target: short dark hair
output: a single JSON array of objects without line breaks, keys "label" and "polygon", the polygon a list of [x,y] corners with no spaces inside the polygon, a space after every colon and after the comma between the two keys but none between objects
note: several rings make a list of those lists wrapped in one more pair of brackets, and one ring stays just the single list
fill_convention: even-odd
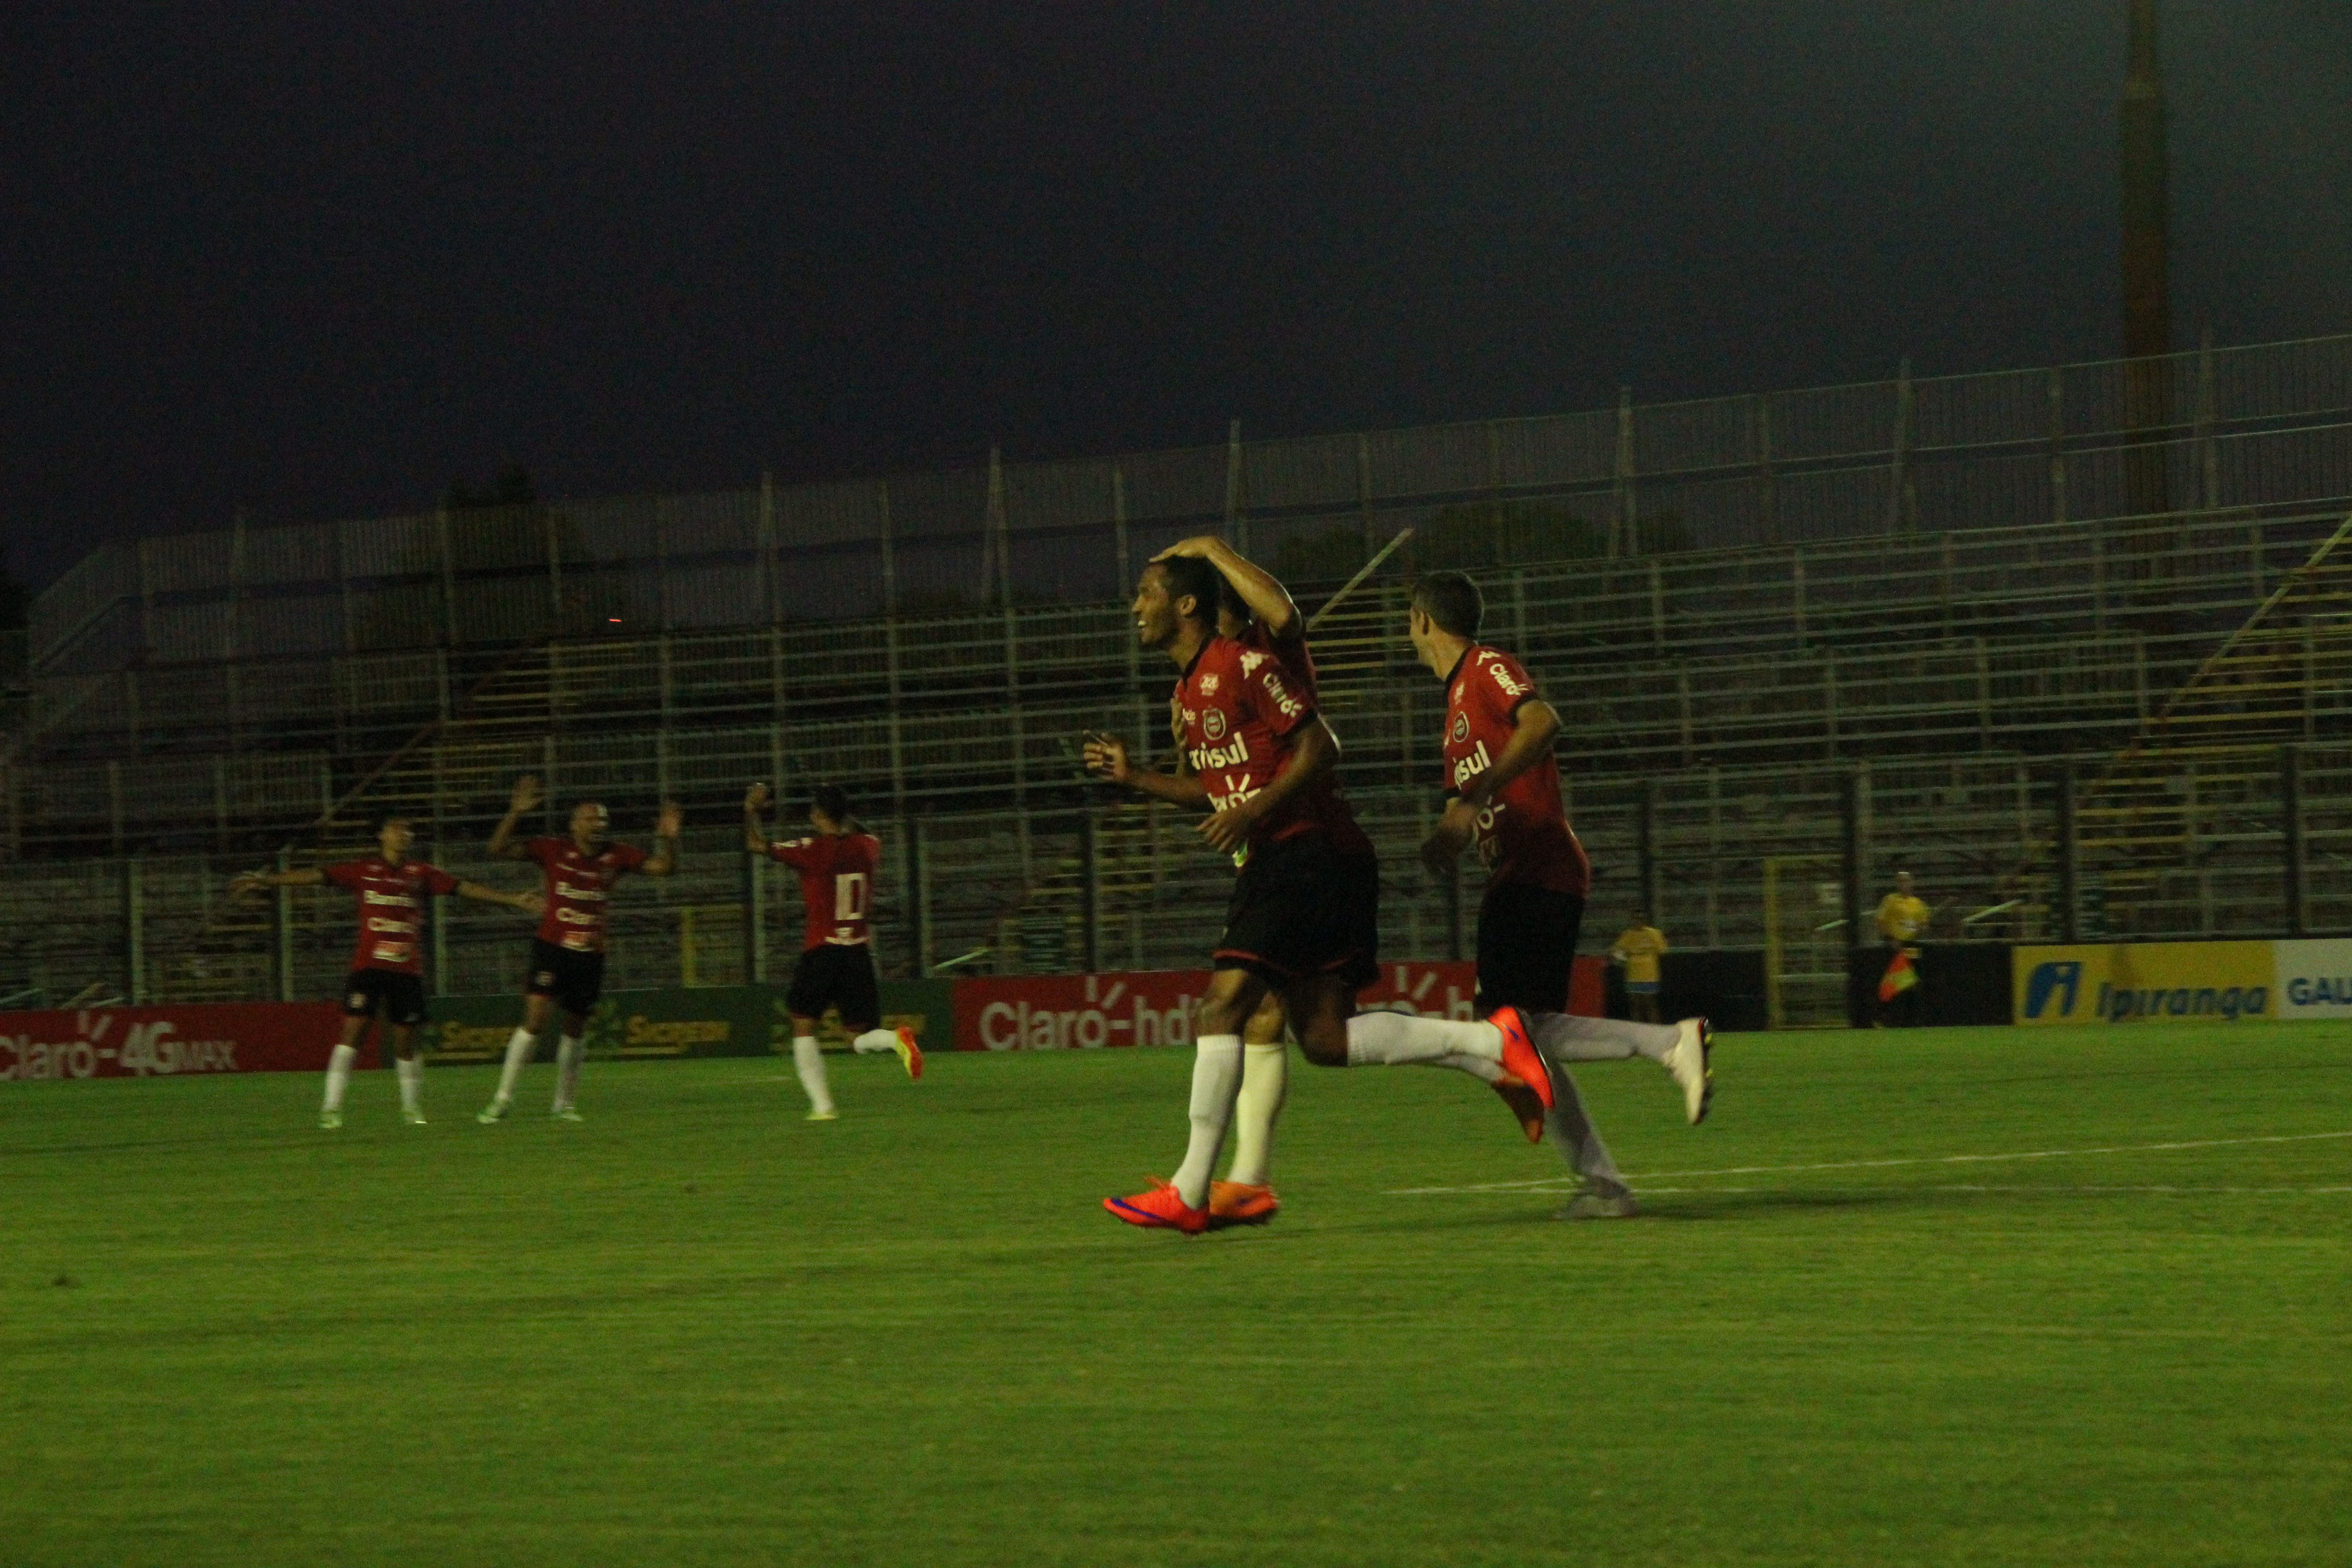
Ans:
[{"label": "short dark hair", "polygon": [[1436,626],[1452,635],[1467,637],[1475,637],[1483,619],[1483,596],[1475,583],[1460,572],[1447,571],[1429,574],[1417,580],[1412,590],[1412,606],[1428,615]]},{"label": "short dark hair", "polygon": [[813,807],[835,824],[846,824],[850,819],[850,806],[847,795],[840,786],[831,784],[821,784],[814,788],[812,795]]},{"label": "short dark hair", "polygon": [[1220,573],[1218,576],[1217,592],[1219,614],[1229,613],[1238,621],[1245,624],[1254,620],[1255,616],[1252,607],[1231,580]]},{"label": "short dark hair", "polygon": [[414,815],[406,810],[386,808],[373,813],[370,818],[370,832],[378,837],[392,822],[404,822],[409,824],[413,831],[415,822]]},{"label": "short dark hair", "polygon": [[1171,556],[1152,563],[1162,574],[1171,602],[1189,596],[1195,600],[1196,609],[1192,618],[1213,628],[1219,597],[1224,583],[1223,575],[1207,560],[1192,556]]}]

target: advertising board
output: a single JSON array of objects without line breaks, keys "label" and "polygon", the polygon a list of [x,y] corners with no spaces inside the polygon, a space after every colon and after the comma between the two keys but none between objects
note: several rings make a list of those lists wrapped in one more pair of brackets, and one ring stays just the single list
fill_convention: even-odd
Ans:
[{"label": "advertising board", "polygon": [[322,1070],[338,1037],[340,1008],[333,1003],[266,1004],[199,1004],[0,1013],[0,1080],[166,1076],[205,1073]]},{"label": "advertising board", "polygon": [[[961,1050],[1024,1050],[1187,1045],[1195,1037],[1198,1005],[1211,977],[1208,971],[1190,970],[1088,974],[975,977],[954,984],[954,1048]],[[1468,962],[1384,963],[1377,980],[1359,994],[1359,1005],[1466,1019],[1472,1017],[1476,967]],[[1591,1015],[1600,1011],[1602,967],[1599,960],[1579,959],[1571,990],[1571,1009]]]},{"label": "advertising board", "polygon": [[2014,1018],[2020,1026],[2101,1025],[2189,1020],[2221,1022],[2280,1016],[2273,1004],[2277,984],[2272,942],[2234,942],[2018,946],[2011,957]]},{"label": "advertising board", "polygon": [[[754,1056],[789,1050],[793,1029],[781,986],[718,986],[609,992],[590,1013],[584,1040],[587,1056],[594,1060]],[[519,994],[436,998],[431,1003],[422,1037],[433,1061],[452,1066],[501,1058],[510,1033],[521,1023],[524,1003]],[[952,1006],[948,982],[885,982],[881,985],[885,1027],[910,1026],[920,1038],[944,1032]],[[850,1037],[836,1016],[829,1015],[819,1026],[820,1042],[831,1048],[846,1048]]]},{"label": "advertising board", "polygon": [[2352,1017],[2352,941],[2336,940],[2285,940],[2273,942],[2273,988],[2272,995],[2273,1015],[2283,1019],[2322,1019]]}]

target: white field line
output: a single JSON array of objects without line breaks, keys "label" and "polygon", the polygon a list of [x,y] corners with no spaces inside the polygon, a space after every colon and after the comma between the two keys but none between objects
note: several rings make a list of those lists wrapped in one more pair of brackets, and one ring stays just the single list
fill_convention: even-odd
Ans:
[{"label": "white field line", "polygon": [[[2352,1138],[2352,1131],[2291,1135],[2274,1135],[2076,1149],[1820,1163],[1773,1166],[1757,1165],[1704,1170],[1672,1171],[1625,1175],[1628,1184],[1705,1177],[1785,1173],[2070,1158],[2132,1152],[2165,1152]],[[1455,1194],[1486,1192],[1532,1191],[1555,1187],[1573,1178],[1557,1176],[1514,1182],[1392,1189],[1382,1195]]]}]

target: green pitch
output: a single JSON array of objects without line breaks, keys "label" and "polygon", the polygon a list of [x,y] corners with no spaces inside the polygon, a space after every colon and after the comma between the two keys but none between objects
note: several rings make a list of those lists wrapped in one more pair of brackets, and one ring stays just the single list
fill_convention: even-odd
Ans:
[{"label": "green pitch", "polygon": [[809,1126],[785,1066],[771,1061],[589,1066],[577,1128],[544,1119],[551,1068],[535,1067],[512,1123],[477,1127],[488,1069],[428,1074],[429,1128],[397,1126],[391,1075],[362,1074],[341,1133],[315,1131],[316,1079],[290,1076],[0,1086],[0,1563],[36,1565],[1150,1564],[2343,1563],[2352,1531],[2352,1029],[2241,1026],[1797,1035],[1725,1041],[1715,1120],[1688,1130],[1664,1073],[1635,1061],[1580,1075],[1650,1214],[1630,1223],[1555,1224],[1559,1194],[1519,1186],[1559,1173],[1475,1083],[1433,1070],[1295,1071],[1276,1175],[1286,1209],[1270,1228],[1194,1239],[1129,1230],[1097,1208],[1181,1150],[1189,1052],[940,1057],[916,1085],[887,1058],[833,1062],[841,1121]]}]

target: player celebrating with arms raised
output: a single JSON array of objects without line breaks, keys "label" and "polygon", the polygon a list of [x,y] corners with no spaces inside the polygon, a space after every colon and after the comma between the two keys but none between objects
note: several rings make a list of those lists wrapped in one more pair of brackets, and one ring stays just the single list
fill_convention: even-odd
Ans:
[{"label": "player celebrating with arms raised", "polygon": [[1156,558],[1141,574],[1132,609],[1143,646],[1165,650],[1181,672],[1176,689],[1192,777],[1131,768],[1124,743],[1105,735],[1088,736],[1085,757],[1097,776],[1172,803],[1210,809],[1199,833],[1211,847],[1232,855],[1239,869],[1224,931],[1213,952],[1214,973],[1200,1008],[1187,1152],[1173,1179],[1138,1194],[1104,1200],[1108,1212],[1131,1224],[1197,1233],[1209,1227],[1211,1173],[1233,1113],[1242,1069],[1241,1026],[1272,986],[1308,1060],[1326,1066],[1432,1060],[1463,1050],[1496,1060],[1525,1079],[1546,1078],[1529,1041],[1483,1024],[1413,1032],[1408,1047],[1391,1048],[1392,1029],[1375,1029],[1369,1049],[1359,1049],[1359,1027],[1383,1019],[1399,1026],[1443,1021],[1354,1016],[1354,994],[1377,973],[1378,865],[1370,846],[1331,780],[1339,742],[1272,655],[1216,634],[1213,619],[1226,552],[1181,546]]},{"label": "player celebrating with arms raised", "polygon": [[238,898],[265,888],[333,885],[350,889],[357,900],[358,934],[344,996],[340,1039],[330,1057],[320,1122],[322,1129],[341,1128],[345,1094],[361,1037],[373,1017],[390,1036],[399,1085],[403,1120],[411,1126],[425,1123],[421,1109],[422,1063],[412,1040],[425,1015],[420,939],[425,898],[449,895],[509,907],[537,916],[544,907],[539,893],[505,893],[451,875],[407,854],[414,840],[413,824],[404,816],[385,815],[377,821],[377,854],[328,867],[247,872],[232,879],[229,892]]},{"label": "player celebrating with arms raised", "polygon": [[868,914],[881,846],[852,820],[845,793],[832,784],[816,786],[807,817],[814,833],[788,841],[770,841],[761,817],[772,796],[766,783],[754,783],[744,799],[745,851],[773,859],[799,872],[806,920],[804,945],[787,994],[786,1005],[793,1021],[795,1071],[810,1100],[809,1121],[836,1119],[815,1030],[827,1006],[837,1008],[844,1025],[856,1033],[852,1047],[860,1053],[896,1049],[910,1079],[921,1077],[924,1058],[911,1029],[883,1030],[877,982],[871,956]]},{"label": "player celebrating with arms raised", "polygon": [[675,870],[681,815],[674,803],[662,805],[655,828],[659,848],[651,856],[632,845],[608,841],[609,814],[602,803],[583,800],[572,810],[568,837],[537,837],[517,843],[515,834],[521,816],[543,799],[538,777],[525,774],[513,788],[509,810],[495,829],[487,849],[493,858],[531,860],[542,868],[547,909],[532,944],[525,1019],[509,1038],[497,1093],[476,1119],[486,1125],[507,1118],[520,1074],[545,1027],[551,1004],[562,1015],[552,1116],[568,1122],[581,1121],[574,1103],[587,1016],[602,994],[611,888],[629,871],[661,878]]}]

